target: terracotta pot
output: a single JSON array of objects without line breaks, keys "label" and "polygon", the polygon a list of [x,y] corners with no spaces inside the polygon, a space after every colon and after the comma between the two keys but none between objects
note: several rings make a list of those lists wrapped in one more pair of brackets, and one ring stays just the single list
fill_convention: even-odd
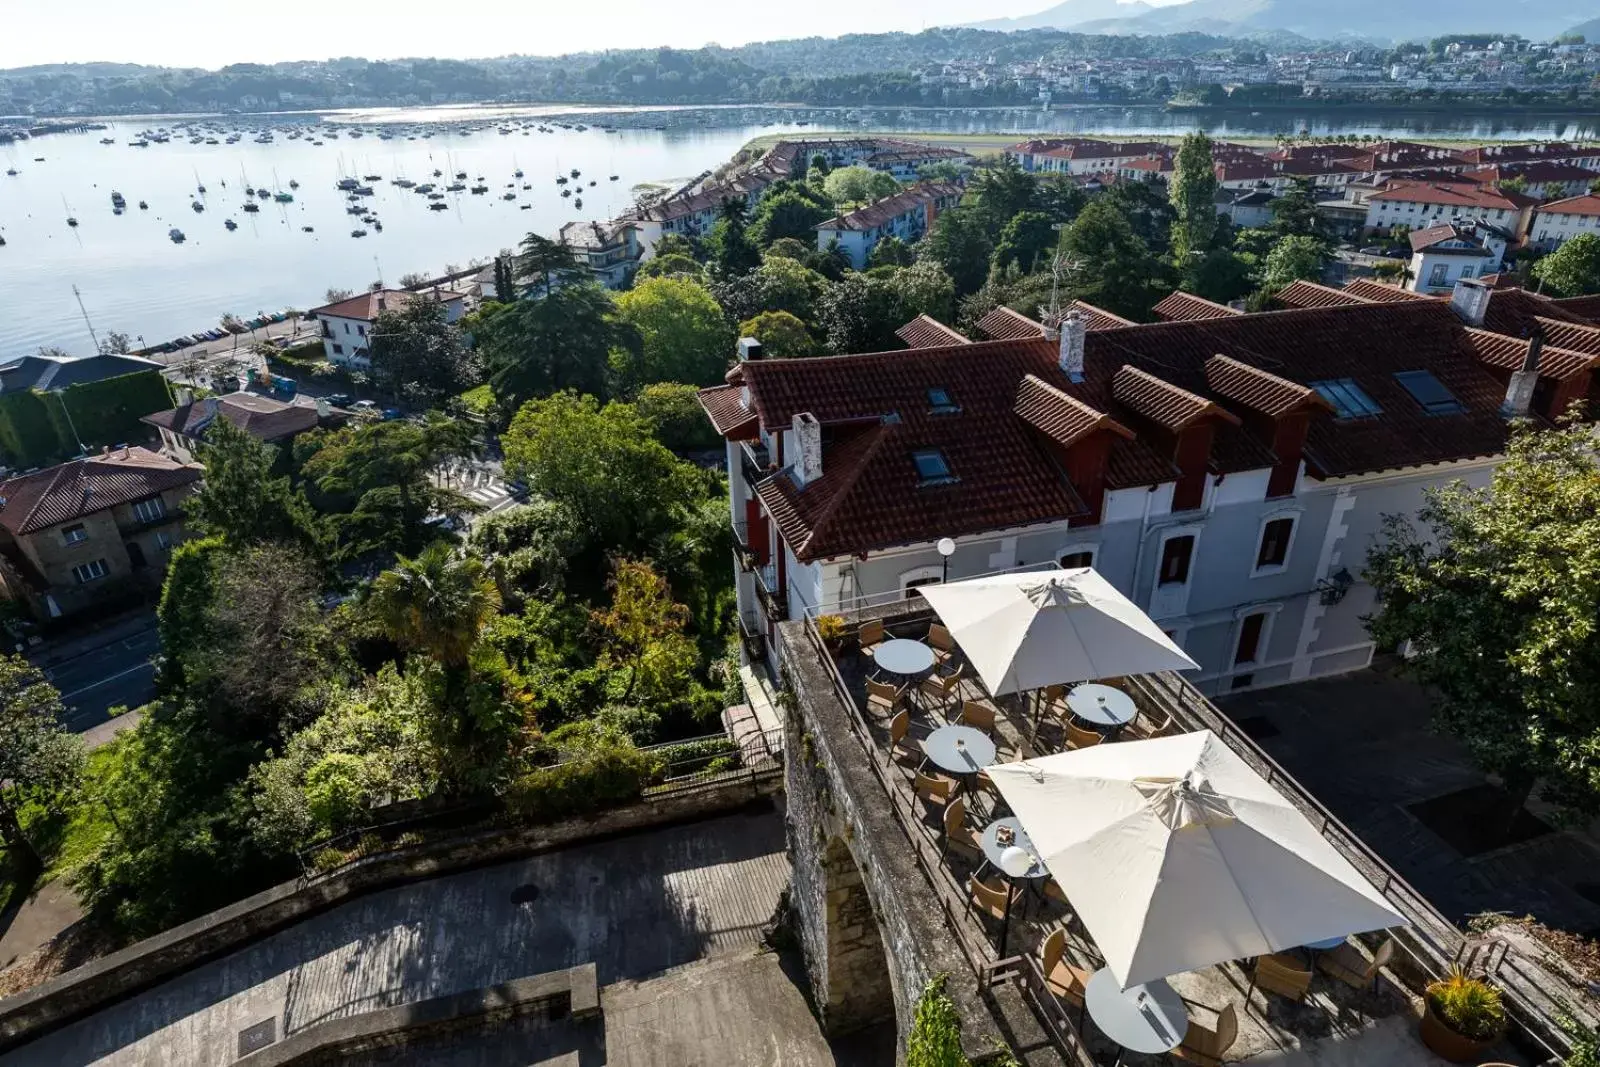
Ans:
[{"label": "terracotta pot", "polygon": [[1424,997],[1425,1011],[1419,1026],[1419,1035],[1426,1046],[1439,1056],[1452,1063],[1481,1062],[1481,1056],[1490,1048],[1497,1044],[1503,1036],[1503,1030],[1490,1038],[1481,1040],[1467,1037],[1456,1032],[1434,1013],[1430,1003]]}]

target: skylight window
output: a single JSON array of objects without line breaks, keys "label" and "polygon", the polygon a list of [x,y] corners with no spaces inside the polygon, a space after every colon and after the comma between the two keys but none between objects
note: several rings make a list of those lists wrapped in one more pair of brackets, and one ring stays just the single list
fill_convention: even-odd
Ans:
[{"label": "skylight window", "polygon": [[932,413],[938,414],[958,413],[960,408],[953,400],[947,389],[936,387],[927,390],[929,406]]},{"label": "skylight window", "polygon": [[1460,413],[1465,410],[1464,406],[1430,371],[1424,370],[1395,372],[1394,377],[1429,415],[1443,415]]},{"label": "skylight window", "polygon": [[1309,383],[1311,387],[1335,409],[1336,419],[1354,419],[1371,417],[1380,414],[1382,410],[1353,379],[1346,378]]},{"label": "skylight window", "polygon": [[927,485],[951,482],[955,480],[941,451],[936,449],[923,449],[912,452],[912,458],[922,484]]}]

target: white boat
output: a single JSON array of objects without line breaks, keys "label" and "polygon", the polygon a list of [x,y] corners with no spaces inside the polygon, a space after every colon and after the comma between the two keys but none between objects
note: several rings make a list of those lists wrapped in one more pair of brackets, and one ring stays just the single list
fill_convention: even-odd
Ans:
[{"label": "white boat", "polygon": [[184,233],[175,227],[169,230],[169,239],[176,243],[181,243],[186,239]]}]

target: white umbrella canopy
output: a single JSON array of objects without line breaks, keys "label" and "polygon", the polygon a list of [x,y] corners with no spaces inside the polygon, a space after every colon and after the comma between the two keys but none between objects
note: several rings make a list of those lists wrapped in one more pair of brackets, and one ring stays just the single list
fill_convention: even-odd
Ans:
[{"label": "white umbrella canopy", "polygon": [[1404,925],[1408,922],[1293,806],[1210,731],[1104,745],[992,767],[986,769],[1124,988],[1225,961],[1271,953],[1334,937]]},{"label": "white umbrella canopy", "polygon": [[1014,573],[918,587],[993,695],[1023,692],[1057,684],[1160,671],[1199,668],[1149,617],[1090,567],[1067,570]]}]

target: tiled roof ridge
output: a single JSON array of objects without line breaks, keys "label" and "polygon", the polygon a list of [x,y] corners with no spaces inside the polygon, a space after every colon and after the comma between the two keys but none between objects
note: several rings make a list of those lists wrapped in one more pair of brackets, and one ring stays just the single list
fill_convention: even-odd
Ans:
[{"label": "tiled roof ridge", "polygon": [[[1019,382],[1012,410],[1026,423],[1066,448],[1089,433],[1105,428],[1132,441],[1138,436],[1134,432],[1107,414],[1076,398],[1029,372]],[[1073,434],[1063,437],[1058,428],[1051,428],[1034,408],[1046,404],[1064,405],[1072,410],[1083,422]]]},{"label": "tiled roof ridge", "polygon": [[[1119,402],[1175,431],[1183,429],[1204,417],[1215,416],[1237,425],[1242,420],[1215,402],[1172,383],[1133,364],[1124,364],[1115,374],[1112,384],[1112,396]],[[1145,410],[1141,405],[1148,399],[1135,391],[1141,387],[1153,390],[1174,403],[1188,408],[1180,417],[1169,421],[1167,417],[1153,410]]]},{"label": "tiled roof ridge", "polygon": [[1081,299],[1074,299],[1069,306],[1069,309],[1074,309],[1088,314],[1092,317],[1098,317],[1121,326],[1135,326],[1141,324],[1106,310]]},{"label": "tiled roof ridge", "polygon": [[[808,523],[809,531],[805,539],[796,549],[801,552],[807,551],[812,543],[818,540],[838,511],[843,501],[880,450],[894,428],[891,424],[881,423],[862,434],[862,439],[844,472],[842,480],[830,489],[829,497],[824,505]],[[803,493],[805,489],[797,487],[798,491]],[[781,476],[790,477],[786,471]]]},{"label": "tiled roof ridge", "polygon": [[81,482],[81,471],[88,457],[79,458],[57,466],[44,490],[40,492],[17,527],[20,531],[30,529],[35,515],[56,490],[62,479],[69,471],[78,475]]},{"label": "tiled roof ridge", "polygon": [[1204,314],[1187,316],[1189,319],[1234,316],[1244,313],[1239,310],[1183,290],[1178,288],[1162,300],[1153,309],[1156,314],[1164,316],[1182,307],[1193,307]]},{"label": "tiled roof ridge", "polygon": [[929,347],[925,345],[917,345],[913,339],[923,332],[930,332],[945,339],[950,344],[939,347],[970,344],[971,340],[953,328],[923,312],[896,331],[896,335],[914,347]]},{"label": "tiled roof ridge", "polygon": [[[1281,302],[1297,308],[1343,306],[1359,304],[1374,303],[1371,299],[1342,289],[1306,279],[1299,279],[1285,286],[1274,294],[1274,298]],[[1308,289],[1326,302],[1317,304],[1291,303]]]},{"label": "tiled roof ridge", "polygon": [[[1223,396],[1274,417],[1284,414],[1303,404],[1314,404],[1332,410],[1325,400],[1311,388],[1219,352],[1206,361],[1204,369],[1208,385]],[[1245,376],[1269,389],[1275,396],[1268,407],[1245,399],[1242,394],[1230,391],[1223,372]]]},{"label": "tiled roof ridge", "polygon": [[[1516,370],[1520,368],[1530,342],[1528,338],[1519,338],[1478,327],[1465,327],[1473,348],[1483,362],[1504,369]],[[1541,350],[1539,374],[1553,378],[1566,379],[1591,369],[1600,362],[1600,356],[1547,343]],[[1508,360],[1493,359],[1495,349],[1513,352],[1513,358]]]}]

